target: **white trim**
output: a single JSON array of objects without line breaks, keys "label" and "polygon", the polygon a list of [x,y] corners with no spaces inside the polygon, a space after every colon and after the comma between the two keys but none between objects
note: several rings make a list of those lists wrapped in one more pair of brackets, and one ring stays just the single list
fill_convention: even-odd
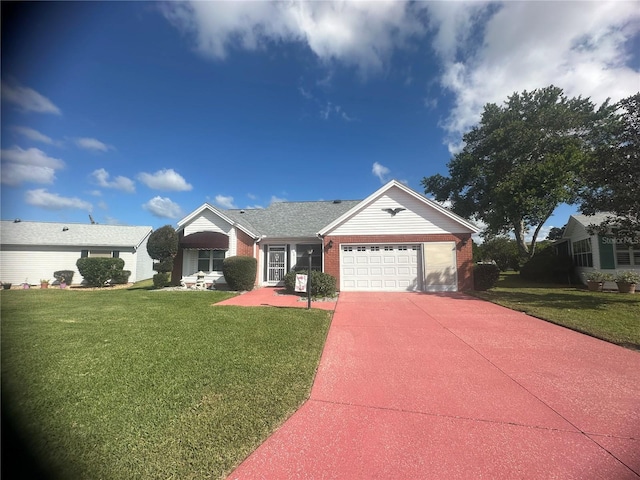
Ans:
[{"label": "white trim", "polygon": [[182,219],[177,223],[178,227],[177,231],[183,230],[185,225],[194,219],[204,211],[208,210],[219,217],[226,222],[232,226],[238,228],[251,237],[255,240],[259,238],[259,236],[237,222],[233,220],[225,215],[220,211],[208,203],[204,203],[204,204]]},{"label": "white trim", "polygon": [[481,230],[477,226],[445,208],[436,202],[430,200],[411,189],[405,185],[395,180],[392,180],[386,184],[368,197],[356,205],[341,216],[316,233],[321,236],[331,235],[329,232],[335,229],[339,225],[363,209],[383,194],[390,189],[395,187],[408,194],[430,207],[443,214],[471,231],[471,233],[477,233]]}]

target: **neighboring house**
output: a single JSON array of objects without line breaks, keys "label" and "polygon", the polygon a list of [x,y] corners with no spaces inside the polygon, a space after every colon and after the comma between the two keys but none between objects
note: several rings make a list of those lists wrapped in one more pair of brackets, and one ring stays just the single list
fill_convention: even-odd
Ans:
[{"label": "neighboring house", "polygon": [[[613,274],[621,270],[636,270],[640,273],[640,238],[625,239],[589,233],[589,225],[598,225],[611,215],[605,212],[591,216],[581,215],[571,215],[567,224],[562,239],[555,243],[555,248],[558,253],[570,255],[582,281],[586,283],[583,273],[587,273],[594,270],[599,270]],[[615,288],[614,283],[607,287]]]},{"label": "neighboring house", "polygon": [[335,276],[338,289],[344,291],[453,291],[473,289],[472,234],[479,230],[476,226],[393,179],[366,199],[359,201],[277,202],[264,209],[220,210],[206,203],[178,222],[179,251],[174,263],[173,283],[195,284],[199,270],[204,272],[206,284],[223,283],[222,264],[225,257],[238,255],[255,257],[258,262],[257,285],[282,285],[284,275],[296,266],[307,267],[310,252],[312,267]]},{"label": "neighboring house", "polygon": [[0,280],[16,285],[21,283],[38,284],[40,279],[54,280],[53,272],[61,270],[74,270],[73,284],[80,284],[83,280],[76,267],[76,261],[83,256],[116,257],[122,258],[125,263],[124,269],[132,272],[128,280],[133,282],[152,277],[154,273],[152,269],[153,261],[148,255],[146,245],[153,228],[149,226],[124,226],[93,224],[55,223],[33,222],[16,220],[0,222]]}]

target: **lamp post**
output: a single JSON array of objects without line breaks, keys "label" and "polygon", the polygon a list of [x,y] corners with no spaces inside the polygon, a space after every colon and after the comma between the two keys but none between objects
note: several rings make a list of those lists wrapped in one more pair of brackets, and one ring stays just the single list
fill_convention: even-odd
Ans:
[{"label": "lamp post", "polygon": [[313,249],[309,249],[308,251],[307,249],[308,257],[308,267],[307,288],[307,309],[311,309],[311,276],[312,258],[311,256],[313,252]]}]

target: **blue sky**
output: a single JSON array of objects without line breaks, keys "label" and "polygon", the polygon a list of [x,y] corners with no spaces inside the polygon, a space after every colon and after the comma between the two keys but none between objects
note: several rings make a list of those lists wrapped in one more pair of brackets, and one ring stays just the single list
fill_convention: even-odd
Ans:
[{"label": "blue sky", "polygon": [[[587,96],[599,104],[608,97],[615,101],[640,90],[640,2],[487,2],[368,2],[174,2],[2,3],[2,162],[1,219],[74,222],[89,222],[89,213],[99,223],[160,226],[174,223],[206,201],[223,208],[265,207],[277,200],[363,199],[393,177],[421,192],[420,179],[436,173],[447,174],[446,163],[460,147],[461,135],[474,125],[486,102],[502,102],[510,93],[555,84],[571,95]],[[546,226],[561,226],[576,207],[562,206]]]}]

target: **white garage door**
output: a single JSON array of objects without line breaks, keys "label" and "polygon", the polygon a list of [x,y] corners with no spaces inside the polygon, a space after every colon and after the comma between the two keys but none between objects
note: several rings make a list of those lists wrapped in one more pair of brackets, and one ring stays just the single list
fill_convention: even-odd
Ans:
[{"label": "white garage door", "polygon": [[341,245],[341,290],[348,291],[417,291],[421,289],[421,283],[419,279],[420,264],[421,260],[420,253],[421,245]]}]

